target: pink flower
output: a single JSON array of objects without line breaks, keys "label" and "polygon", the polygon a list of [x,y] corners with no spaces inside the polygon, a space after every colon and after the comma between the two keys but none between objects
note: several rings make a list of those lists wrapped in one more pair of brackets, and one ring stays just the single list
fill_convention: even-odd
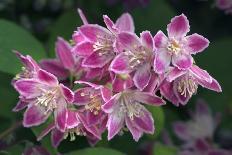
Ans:
[{"label": "pink flower", "polygon": [[62,84],[60,84],[55,76],[41,69],[37,73],[37,77],[30,79],[22,79],[15,82],[14,85],[15,89],[16,89],[27,104],[27,109],[24,115],[23,125],[26,127],[30,127],[39,125],[45,122],[50,115],[54,112],[55,122],[56,126],[59,130],[64,131],[66,127],[67,115],[67,104],[72,103],[74,94],[71,90]]},{"label": "pink flower", "polygon": [[162,31],[160,31],[156,34],[154,38],[155,46],[157,48],[156,55],[154,62],[154,70],[159,74],[165,73],[170,65],[171,64],[176,67],[183,70],[186,69],[190,68],[193,62],[193,58],[192,58],[191,54],[196,54],[203,51],[204,49],[208,47],[209,43],[207,39],[200,35],[195,33],[191,35],[187,36],[186,35],[190,30],[189,22],[187,18],[183,13],[182,15],[174,17],[171,21],[171,22],[167,27],[168,35],[168,39]]},{"label": "pink flower", "polygon": [[192,65],[189,69],[185,70],[181,70],[177,68],[171,68],[166,79],[166,82],[161,86],[160,91],[163,96],[177,106],[179,106],[179,103],[183,105],[187,104],[187,103],[192,96],[193,95],[197,93],[197,91],[198,85],[202,85],[201,86],[217,92],[222,92],[221,87],[217,81],[212,77],[204,70],[195,65]]},{"label": "pink flower", "polygon": [[224,10],[226,12],[224,13],[231,14],[232,14],[232,1],[230,0],[216,0],[216,7],[220,9],[220,10]]},{"label": "pink flower", "polygon": [[148,84],[151,78],[151,67],[153,63],[154,52],[154,48],[153,39],[149,31],[145,31],[141,33],[141,37],[139,38],[133,33],[126,32],[122,32],[118,34],[116,44],[117,48],[120,53],[115,57],[110,66],[110,70],[117,74],[127,74],[131,73],[135,75],[133,75],[133,79],[135,86],[141,90],[143,90]]},{"label": "pink flower", "polygon": [[108,119],[107,125],[108,133],[108,140],[111,140],[114,136],[120,132],[120,130],[124,127],[125,123],[127,127],[132,134],[134,140],[137,142],[144,132],[147,133],[153,134],[154,130],[155,130],[154,126],[154,122],[151,113],[142,105],[139,103],[143,103],[155,106],[160,106],[165,104],[165,102],[160,98],[156,96],[153,96],[148,93],[130,90],[127,90],[116,94],[107,102],[102,106],[103,111],[109,114]]}]

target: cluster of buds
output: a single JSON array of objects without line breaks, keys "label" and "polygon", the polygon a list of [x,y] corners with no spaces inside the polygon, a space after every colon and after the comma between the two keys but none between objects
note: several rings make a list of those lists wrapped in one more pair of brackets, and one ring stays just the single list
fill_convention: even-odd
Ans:
[{"label": "cluster of buds", "polygon": [[168,38],[161,30],[153,37],[149,31],[142,31],[139,38],[134,32],[134,24],[131,15],[127,13],[123,14],[114,22],[106,15],[102,16],[107,28],[94,24],[90,24],[80,9],[78,11],[83,23],[73,34],[70,42],[66,41],[62,38],[58,38],[56,45],[56,52],[57,58],[53,59],[44,59],[38,65],[29,55],[25,56],[16,51],[16,54],[22,62],[24,66],[23,71],[16,76],[12,82],[13,86],[20,93],[18,105],[13,110],[17,111],[27,108],[24,114],[23,125],[26,127],[32,127],[40,125],[48,121],[51,122],[43,132],[37,137],[39,141],[46,135],[51,132],[52,145],[57,148],[62,140],[69,137],[71,141],[75,140],[76,136],[85,136],[91,145],[96,144],[101,138],[102,133],[108,130],[108,140],[110,140],[116,135],[122,133],[125,129],[131,133],[136,142],[145,133],[153,134],[155,130],[153,117],[150,112],[146,109],[145,105],[158,106],[166,105],[164,98],[172,103],[176,106],[185,105],[188,101],[197,91],[198,85],[221,93],[221,88],[217,81],[206,72],[196,65],[192,55],[202,52],[208,46],[209,41],[201,35],[195,34],[186,36],[190,29],[189,22],[184,14],[174,17],[167,26],[168,34]]}]

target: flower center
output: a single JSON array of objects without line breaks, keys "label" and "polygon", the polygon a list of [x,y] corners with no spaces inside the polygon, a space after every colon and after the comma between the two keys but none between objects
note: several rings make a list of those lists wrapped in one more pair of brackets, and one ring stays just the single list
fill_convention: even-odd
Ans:
[{"label": "flower center", "polygon": [[194,80],[190,77],[185,77],[187,78],[183,78],[178,82],[177,89],[178,91],[182,96],[187,97],[187,95],[191,96],[197,92],[198,85],[196,84]]},{"label": "flower center", "polygon": [[170,41],[169,42],[167,47],[168,51],[172,54],[175,54],[176,55],[180,53],[181,49],[181,47],[179,43],[177,43],[179,42],[173,39]]},{"label": "flower center", "polygon": [[81,96],[89,95],[90,99],[90,101],[86,106],[85,104],[85,109],[87,110],[91,110],[89,111],[93,112],[94,115],[98,115],[100,110],[101,110],[101,106],[102,104],[101,99],[98,94],[94,95],[95,94],[89,94],[81,93]]},{"label": "flower center", "polygon": [[42,91],[42,95],[37,98],[35,105],[37,105],[41,106],[45,108],[45,114],[54,109],[57,108],[56,102],[57,96],[57,91],[60,89],[56,88],[55,89],[49,90],[41,89]]},{"label": "flower center", "polygon": [[113,45],[112,38],[108,36],[97,36],[97,40],[93,46],[94,51],[93,49],[94,53],[95,52],[97,51],[99,56],[106,55],[112,53],[113,49]]},{"label": "flower center", "polygon": [[75,141],[77,135],[78,136],[86,136],[87,134],[83,129],[82,127],[78,126],[77,127],[69,129],[64,133],[64,139],[67,139],[68,136],[70,136],[70,141]]}]

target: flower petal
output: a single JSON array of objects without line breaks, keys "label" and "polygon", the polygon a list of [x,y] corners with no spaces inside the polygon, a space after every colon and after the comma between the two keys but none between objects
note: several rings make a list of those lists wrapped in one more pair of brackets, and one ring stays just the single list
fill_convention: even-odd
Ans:
[{"label": "flower petal", "polygon": [[154,41],[152,36],[150,32],[151,31],[143,31],[140,35],[141,41],[142,39],[142,45],[143,43],[144,47],[148,48],[151,52],[152,51],[154,50]]},{"label": "flower petal", "polygon": [[135,85],[139,90],[143,90],[148,84],[150,80],[151,76],[150,70],[151,70],[150,64],[146,63],[148,64],[145,64],[137,69],[137,70],[134,75],[133,80]]},{"label": "flower petal", "polygon": [[147,133],[153,134],[155,129],[154,125],[154,121],[152,116],[150,112],[144,107],[141,110],[141,115],[138,117],[134,117],[132,121],[133,121],[133,122],[139,130],[141,130]]},{"label": "flower petal", "polygon": [[111,36],[110,30],[109,32],[106,28],[105,28],[96,24],[86,24],[88,25],[84,25],[79,28],[79,30],[88,40],[92,42],[96,42],[99,36],[100,37],[104,36],[106,37]]},{"label": "flower petal", "polygon": [[85,41],[86,41],[86,39],[79,31],[75,31],[72,36],[72,40],[77,44],[79,44]]},{"label": "flower petal", "polygon": [[72,52],[79,56],[85,56],[83,57],[89,56],[94,52],[93,43],[89,42],[80,42],[82,43],[78,44],[77,45],[73,47]]},{"label": "flower petal", "polygon": [[103,18],[106,25],[109,30],[113,33],[117,33],[118,31],[118,30],[115,26],[114,22],[106,15],[103,15]]},{"label": "flower petal", "polygon": [[19,59],[20,59],[23,64],[27,69],[32,71],[37,70],[40,68],[34,59],[30,56],[29,55],[25,56],[20,53],[21,52],[15,51],[14,52]]},{"label": "flower petal", "polygon": [[62,98],[62,97],[58,99],[57,102],[57,108],[55,110],[55,114],[54,112],[55,116],[54,115],[55,119],[56,128],[62,132],[65,132],[66,127],[67,123],[68,114],[67,109],[67,104],[64,98]]},{"label": "flower petal", "polygon": [[138,142],[138,141],[141,137],[143,134],[144,133],[140,130],[134,125],[132,120],[128,117],[127,116],[125,120],[126,124],[127,128],[128,128],[132,135],[134,140],[137,142]]},{"label": "flower petal", "polygon": [[57,86],[59,82],[58,81],[57,77],[50,73],[44,70],[40,69],[37,74],[37,76],[40,82],[42,82],[50,86]]},{"label": "flower petal", "polygon": [[89,103],[90,101],[89,92],[93,89],[90,87],[84,87],[86,88],[81,88],[77,90],[74,94],[74,104],[79,105],[85,105]]},{"label": "flower petal", "polygon": [[70,129],[71,129],[78,126],[80,123],[80,122],[77,117],[76,114],[76,112],[74,111],[68,110],[67,124],[67,128]]},{"label": "flower petal", "polygon": [[88,24],[87,18],[85,16],[83,12],[79,7],[77,10],[80,17],[84,25]]},{"label": "flower petal", "polygon": [[60,37],[58,37],[58,39],[56,43],[56,52],[57,56],[61,62],[63,64],[64,68],[69,69],[73,69],[75,64],[74,58],[72,52],[71,53],[71,48],[72,48],[70,44],[62,38]]},{"label": "flower petal", "polygon": [[117,102],[119,97],[121,97],[117,94],[113,96],[112,96],[110,100],[103,105],[102,106],[102,110],[106,113],[112,113],[114,111],[115,107],[118,103],[119,102]]},{"label": "flower petal", "polygon": [[164,105],[166,104],[164,100],[163,100],[159,97],[146,92],[142,92],[138,91],[134,93],[134,99],[142,103],[155,106],[159,106]]},{"label": "flower petal", "polygon": [[187,41],[187,47],[189,53],[190,51],[190,54],[195,54],[201,52],[209,46],[209,40],[200,35],[195,33],[195,34],[190,35],[186,37]]},{"label": "flower petal", "polygon": [[192,96],[192,94],[190,95],[187,91],[186,94],[181,94],[178,90],[178,84],[179,80],[175,80],[173,83],[173,91],[175,95],[178,99],[179,101],[182,105],[186,105],[189,100]]},{"label": "flower petal", "polygon": [[173,82],[169,82],[165,81],[160,88],[160,92],[162,96],[163,96],[169,101],[176,106],[179,106],[179,101],[175,94],[174,95],[173,88]]},{"label": "flower petal", "polygon": [[172,62],[174,66],[178,67],[178,68],[183,70],[187,69],[191,67],[193,63],[193,59],[191,55],[185,54],[177,54],[179,55],[174,55],[172,58]]},{"label": "flower petal", "polygon": [[154,37],[154,44],[156,48],[166,48],[168,41],[168,39],[164,33],[163,33],[160,29]]},{"label": "flower petal", "polygon": [[112,96],[113,95],[111,90],[110,89],[106,87],[103,87],[99,90],[101,91],[101,95],[104,101],[106,102],[110,100]]},{"label": "flower petal", "polygon": [[111,63],[110,67],[109,68],[110,71],[112,71],[117,74],[126,74],[131,72],[132,71],[131,68],[129,64],[129,58],[125,53],[121,53],[119,54],[115,57]]},{"label": "flower petal", "polygon": [[222,92],[222,89],[219,83],[218,83],[216,79],[212,78],[212,82],[210,83],[206,81],[198,79],[197,80],[197,81],[202,87],[218,92]]},{"label": "flower petal", "polygon": [[191,140],[191,136],[189,132],[192,132],[188,130],[187,126],[188,125],[182,122],[178,121],[179,122],[174,122],[173,127],[174,133],[175,131],[176,136],[182,140],[186,141]]},{"label": "flower petal", "polygon": [[143,91],[146,92],[153,93],[157,86],[158,86],[159,82],[159,78],[157,74],[153,72],[152,74],[151,72],[151,76],[150,80],[148,84]]},{"label": "flower petal", "polygon": [[64,78],[68,77],[69,73],[68,70],[66,70],[58,59],[44,59],[40,61],[40,65],[42,68],[43,69],[51,73],[60,78]]},{"label": "flower petal", "polygon": [[37,141],[43,140],[41,139],[43,138],[51,131],[55,128],[55,124],[54,123],[50,123],[39,135],[38,134]]},{"label": "flower petal", "polygon": [[65,99],[70,103],[72,103],[74,99],[74,93],[67,87],[62,84],[60,84],[61,89],[62,93],[63,94]]},{"label": "flower petal", "polygon": [[170,64],[171,60],[171,56],[166,49],[160,49],[160,51],[157,51],[154,61],[154,71],[159,74],[162,74],[166,72]]},{"label": "flower petal", "polygon": [[141,46],[140,38],[133,33],[127,32],[120,32],[122,33],[118,34],[116,41],[116,45],[117,43],[119,47],[119,52],[121,48],[125,50],[125,49],[129,50],[133,50],[131,51],[135,50],[133,49],[139,46]]},{"label": "flower petal", "polygon": [[108,140],[111,140],[115,135],[119,133],[119,132],[122,128],[124,123],[124,117],[121,113],[120,116],[120,118],[117,112],[115,112],[111,114],[110,113],[107,124],[108,132]]},{"label": "flower petal", "polygon": [[39,125],[45,122],[49,116],[51,114],[49,113],[45,114],[45,110],[41,107],[37,106],[33,104],[31,104],[27,109],[24,114],[23,122],[23,126],[26,127],[38,126]]},{"label": "flower petal", "polygon": [[212,78],[207,72],[207,71],[202,69],[195,65],[194,65],[188,70],[198,79],[204,80],[210,83],[212,82]]},{"label": "flower petal", "polygon": [[84,67],[97,68],[101,68],[103,67],[113,59],[114,55],[112,54],[107,54],[99,55],[99,53],[98,52],[94,52],[94,53],[90,55],[90,56],[83,60],[82,65]]},{"label": "flower petal", "polygon": [[64,133],[56,129],[54,129],[53,131],[52,129],[51,136],[52,146],[56,148],[58,147],[64,138]]},{"label": "flower petal", "polygon": [[115,27],[118,28],[119,31],[123,31],[134,32],[134,22],[132,17],[129,13],[125,13],[121,15],[117,20],[115,24]]},{"label": "flower petal", "polygon": [[186,36],[186,34],[190,31],[190,27],[189,22],[187,18],[184,14],[179,15],[181,16],[175,16],[175,17],[171,19],[171,23],[169,25],[168,23],[167,29],[169,38],[175,38],[180,39],[182,37]]},{"label": "flower petal", "polygon": [[170,69],[170,70],[168,74],[166,79],[168,82],[172,82],[172,81],[186,73],[186,71],[185,70],[181,70],[175,67],[171,68]]},{"label": "flower petal", "polygon": [[26,102],[19,100],[17,104],[13,109],[14,112],[18,112],[18,111],[22,110],[27,107],[29,103],[27,102]]},{"label": "flower petal", "polygon": [[123,74],[119,75],[115,75],[115,76],[112,83],[113,92],[120,92],[129,88],[133,87],[134,85],[133,80],[131,76],[127,74]]}]

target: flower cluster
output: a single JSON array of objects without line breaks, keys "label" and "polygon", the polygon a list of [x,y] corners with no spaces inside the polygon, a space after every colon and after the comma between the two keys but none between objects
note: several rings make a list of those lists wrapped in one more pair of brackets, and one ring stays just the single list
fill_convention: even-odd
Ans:
[{"label": "flower cluster", "polygon": [[13,110],[18,111],[26,108],[22,124],[26,127],[32,127],[40,125],[48,121],[51,122],[38,137],[39,141],[46,135],[51,132],[52,146],[57,147],[63,139],[69,137],[71,141],[75,140],[76,136],[86,136],[91,146],[101,139],[102,134],[106,129],[108,132],[108,140],[110,140],[116,135],[123,132],[127,128],[132,135],[134,140],[138,141],[141,136],[145,133],[153,134],[155,130],[153,118],[151,114],[146,108],[147,105],[156,106],[161,106],[166,104],[164,98],[171,102],[176,106],[185,105],[188,101],[197,91],[198,85],[215,91],[220,92],[221,88],[217,81],[206,72],[197,66],[192,56],[203,51],[208,46],[209,42],[206,38],[198,34],[194,34],[186,36],[190,29],[189,22],[184,14],[174,17],[167,26],[168,38],[161,30],[154,36],[148,31],[142,31],[138,37],[134,32],[134,24],[131,15],[127,13],[122,14],[115,23],[106,15],[102,16],[107,28],[94,24],[90,24],[80,9],[78,10],[83,23],[72,35],[72,40],[69,42],[59,37],[56,43],[56,59],[44,59],[38,65],[29,55],[25,56],[16,51],[15,53],[24,65],[22,72],[17,75],[12,82],[13,86],[20,93],[18,105]]},{"label": "flower cluster", "polygon": [[216,7],[221,10],[222,10],[227,14],[232,14],[232,0],[216,0]]}]

